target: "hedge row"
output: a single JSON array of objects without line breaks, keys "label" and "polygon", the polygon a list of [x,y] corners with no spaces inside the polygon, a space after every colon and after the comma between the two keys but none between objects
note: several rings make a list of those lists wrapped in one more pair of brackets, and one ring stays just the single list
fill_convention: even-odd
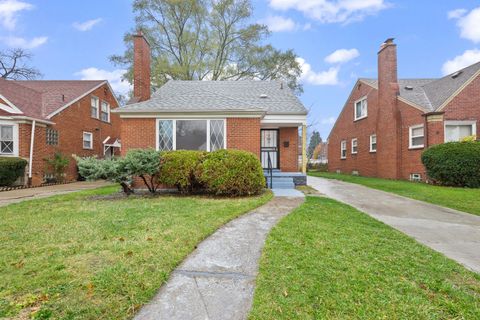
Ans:
[{"label": "hedge row", "polygon": [[19,178],[24,175],[24,171],[27,164],[27,161],[23,159],[15,157],[0,157],[0,186],[10,186]]},{"label": "hedge row", "polygon": [[422,153],[422,162],[426,168],[428,177],[436,183],[447,186],[452,186],[476,188],[480,187],[480,142],[452,142],[433,146]]},{"label": "hedge row", "polygon": [[237,150],[219,150],[209,153],[198,151],[174,151],[162,153],[159,180],[162,184],[176,186],[181,193],[188,193],[203,190],[216,195],[224,195],[237,196],[258,194],[265,187],[265,180],[262,167],[256,156],[249,152]]}]

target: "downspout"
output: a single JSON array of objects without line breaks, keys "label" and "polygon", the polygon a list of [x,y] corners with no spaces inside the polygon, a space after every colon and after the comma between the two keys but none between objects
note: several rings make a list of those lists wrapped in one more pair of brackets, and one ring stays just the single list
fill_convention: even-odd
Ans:
[{"label": "downspout", "polygon": [[34,142],[35,136],[36,120],[32,120],[31,138],[30,146],[29,159],[28,180],[28,185],[31,185],[32,183],[32,164],[33,158]]}]

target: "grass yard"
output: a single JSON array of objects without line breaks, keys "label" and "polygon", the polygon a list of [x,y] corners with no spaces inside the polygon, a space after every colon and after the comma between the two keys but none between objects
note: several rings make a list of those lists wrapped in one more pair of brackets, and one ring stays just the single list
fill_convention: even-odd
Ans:
[{"label": "grass yard", "polygon": [[306,202],[285,218],[274,228],[269,236],[262,256],[253,309],[249,316],[249,320],[310,319],[480,319],[480,276],[468,271],[461,266],[393,229],[348,206],[327,198],[317,197],[307,197]]},{"label": "grass yard", "polygon": [[117,191],[118,187],[104,188],[20,203],[0,208],[0,317],[48,319],[128,319],[145,303],[149,301],[176,266],[192,251],[198,243],[228,221],[268,201],[272,197],[271,193],[249,198],[223,199],[204,197],[191,197],[169,196],[108,200],[91,197],[111,194]]},{"label": "grass yard", "polygon": [[364,177],[333,173],[325,172],[309,172],[308,175],[331,179],[335,179],[347,182],[359,184],[372,188],[377,189],[407,197],[462,211],[477,215],[480,215],[480,189],[457,188],[451,187],[435,186],[422,183],[398,180],[392,180],[376,178]]}]

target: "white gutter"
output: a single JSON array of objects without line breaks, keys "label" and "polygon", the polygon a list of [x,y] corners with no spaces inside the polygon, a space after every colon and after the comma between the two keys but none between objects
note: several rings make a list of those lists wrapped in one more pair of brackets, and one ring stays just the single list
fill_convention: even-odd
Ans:
[{"label": "white gutter", "polygon": [[[34,120],[32,121],[31,140],[30,146],[29,161],[28,177],[30,181],[31,177],[32,179],[32,168],[33,154],[34,144],[35,134],[36,120]],[[32,183],[31,182],[31,181],[28,182]]]}]

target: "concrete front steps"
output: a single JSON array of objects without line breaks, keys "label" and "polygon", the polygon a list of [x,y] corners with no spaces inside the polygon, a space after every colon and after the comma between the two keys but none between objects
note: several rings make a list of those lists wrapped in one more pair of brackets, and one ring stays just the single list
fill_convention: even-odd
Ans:
[{"label": "concrete front steps", "polygon": [[264,170],[264,174],[266,178],[267,187],[273,189],[294,189],[296,185],[306,185],[306,176],[299,172],[283,172],[275,168],[272,173],[272,186],[270,187],[270,176],[267,170]]}]

